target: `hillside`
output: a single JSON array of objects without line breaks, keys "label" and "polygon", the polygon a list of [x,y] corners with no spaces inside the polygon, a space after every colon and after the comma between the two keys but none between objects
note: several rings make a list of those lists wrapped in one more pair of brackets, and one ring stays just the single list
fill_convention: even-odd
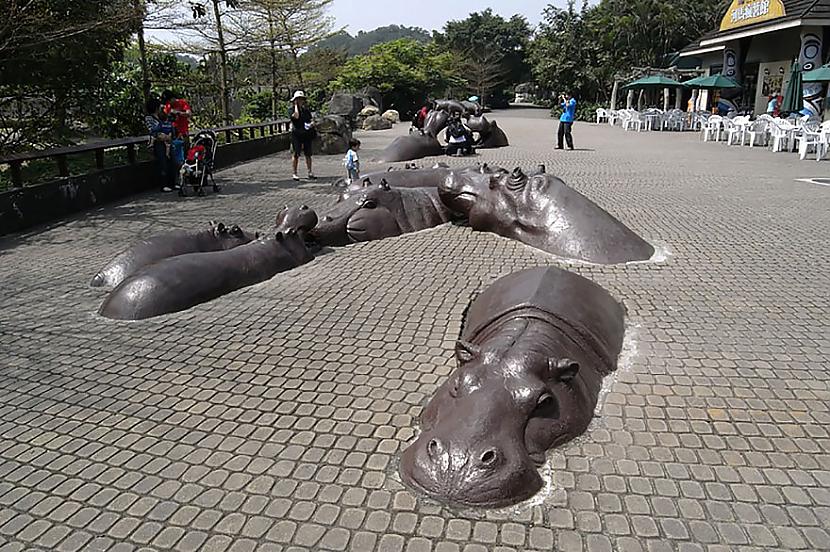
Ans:
[{"label": "hillside", "polygon": [[324,48],[345,51],[350,56],[365,54],[374,45],[402,38],[409,38],[423,42],[429,41],[431,37],[426,30],[416,27],[408,27],[396,25],[389,25],[366,32],[360,31],[355,37],[345,31],[336,33],[317,44],[316,48]]}]

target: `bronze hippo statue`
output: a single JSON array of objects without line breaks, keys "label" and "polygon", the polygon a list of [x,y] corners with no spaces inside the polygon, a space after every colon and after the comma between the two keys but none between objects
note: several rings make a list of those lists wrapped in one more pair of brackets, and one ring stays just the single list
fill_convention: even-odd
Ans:
[{"label": "bronze hippo statue", "polygon": [[450,221],[453,216],[451,211],[440,199],[436,188],[395,188],[382,178],[379,184],[371,183],[367,186],[352,192],[342,194],[340,200],[328,211],[320,216],[318,224],[308,233],[311,239],[324,246],[340,246],[355,242],[375,240],[430,228]]},{"label": "bronze hippo statue", "polygon": [[471,172],[453,172],[439,187],[441,199],[451,210],[465,215],[474,230],[487,231],[511,238],[562,257],[601,264],[610,264],[648,260],[654,253],[653,247],[610,214],[556,177],[544,173],[528,176],[518,169],[511,173],[503,171],[491,174]]},{"label": "bronze hippo statue", "polygon": [[462,115],[466,113],[467,109],[463,103],[456,100],[447,99],[445,100],[435,100],[435,110],[444,111],[451,114],[456,113]]},{"label": "bronze hippo statue", "polygon": [[432,137],[437,138],[442,130],[447,126],[450,116],[449,112],[437,109],[429,112],[424,122],[424,134]]},{"label": "bronze hippo statue", "polygon": [[278,216],[277,223],[282,229],[231,250],[187,254],[166,258],[144,267],[126,279],[114,289],[101,306],[99,314],[107,318],[125,320],[139,320],[188,309],[231,292],[269,279],[276,274],[307,263],[313,259],[305,244],[304,232],[314,227],[318,218],[313,210],[306,208],[294,210],[290,209]]},{"label": "bronze hippo statue", "polygon": [[580,276],[551,266],[519,271],[499,279],[474,300],[467,313],[464,329],[455,349],[459,367],[437,391],[420,416],[421,434],[403,453],[399,471],[405,484],[443,502],[478,507],[501,507],[523,501],[538,492],[543,483],[536,468],[545,462],[546,451],[583,434],[592,419],[604,376],[615,370],[624,335],[624,309],[603,288]]},{"label": "bronze hippo statue", "polygon": [[430,156],[438,156],[444,154],[444,149],[436,137],[425,134],[412,134],[410,135],[397,137],[380,153],[378,161],[383,162],[392,162],[409,161],[419,159]]},{"label": "bronze hippo statue", "polygon": [[491,121],[486,131],[481,133],[480,133],[478,142],[476,143],[476,147],[480,149],[491,149],[505,147],[509,146],[509,141],[507,136],[502,129],[498,125],[496,121]]},{"label": "bronze hippo statue", "polygon": [[251,236],[236,225],[228,227],[221,223],[210,222],[209,228],[195,231],[177,230],[149,237],[134,244],[117,255],[92,278],[89,286],[96,287],[108,286],[113,288],[139,269],[161,259],[189,253],[218,251],[230,249],[250,242],[258,236]]}]

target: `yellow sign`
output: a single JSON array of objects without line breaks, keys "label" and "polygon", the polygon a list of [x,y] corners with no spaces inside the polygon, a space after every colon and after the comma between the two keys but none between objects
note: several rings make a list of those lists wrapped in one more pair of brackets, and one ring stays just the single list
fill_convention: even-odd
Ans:
[{"label": "yellow sign", "polygon": [[748,25],[781,17],[785,15],[785,8],[782,0],[733,0],[721,23],[720,30],[724,31],[737,28]]}]

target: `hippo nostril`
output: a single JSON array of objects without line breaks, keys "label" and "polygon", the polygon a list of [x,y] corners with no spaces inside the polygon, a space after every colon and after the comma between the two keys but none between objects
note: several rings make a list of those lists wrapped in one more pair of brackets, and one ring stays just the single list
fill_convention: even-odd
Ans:
[{"label": "hippo nostril", "polygon": [[496,461],[497,457],[497,453],[494,449],[489,449],[483,453],[480,459],[482,464],[485,466],[492,466]]},{"label": "hippo nostril", "polygon": [[441,452],[442,448],[440,444],[435,438],[429,441],[427,448],[428,455],[433,459],[437,459]]},{"label": "hippo nostril", "polygon": [[327,215],[322,218],[323,223],[324,222],[330,222],[334,219],[330,216]]},{"label": "hippo nostril", "polygon": [[304,211],[309,209],[310,208],[306,205],[302,205],[300,208],[301,210],[305,210]]}]

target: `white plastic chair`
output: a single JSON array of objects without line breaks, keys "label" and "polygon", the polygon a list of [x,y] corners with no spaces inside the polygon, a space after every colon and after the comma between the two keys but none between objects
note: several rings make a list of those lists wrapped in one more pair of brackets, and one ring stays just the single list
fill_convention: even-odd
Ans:
[{"label": "white plastic chair", "polygon": [[830,122],[826,122],[817,127],[814,127],[814,121],[806,121],[797,138],[799,142],[799,156],[801,160],[805,160],[811,147],[816,153],[816,161],[819,161],[826,155],[830,138]]},{"label": "white plastic chair", "polygon": [[703,140],[705,142],[709,141],[711,137],[715,137],[715,141],[719,141],[722,129],[724,118],[718,115],[711,115],[702,126]]},{"label": "white plastic chair", "polygon": [[770,132],[772,140],[772,144],[771,148],[773,152],[779,152],[788,150],[797,127],[787,120],[778,118],[773,120],[770,127]]},{"label": "white plastic chair", "polygon": [[609,118],[609,114],[606,109],[602,108],[598,108],[597,110],[596,108],[596,123],[599,124],[602,122],[607,122]]},{"label": "white plastic chair", "polygon": [[739,139],[738,144],[743,145],[747,127],[749,124],[749,116],[738,116],[727,120],[726,130],[727,134],[727,144],[731,146],[733,143],[733,138],[737,137]]},{"label": "white plastic chair", "polygon": [[620,112],[617,110],[607,110],[606,112],[608,116],[608,122],[610,126],[615,126],[620,119]]},{"label": "white plastic chair", "polygon": [[751,123],[746,129],[745,135],[742,138],[742,146],[744,139],[749,138],[749,147],[755,147],[756,142],[760,145],[766,146],[769,142],[770,128],[770,121],[762,116]]},{"label": "white plastic chair", "polygon": [[646,122],[638,111],[634,111],[629,113],[629,118],[623,121],[623,130],[629,130],[634,129],[638,132],[642,131],[646,126]]}]

